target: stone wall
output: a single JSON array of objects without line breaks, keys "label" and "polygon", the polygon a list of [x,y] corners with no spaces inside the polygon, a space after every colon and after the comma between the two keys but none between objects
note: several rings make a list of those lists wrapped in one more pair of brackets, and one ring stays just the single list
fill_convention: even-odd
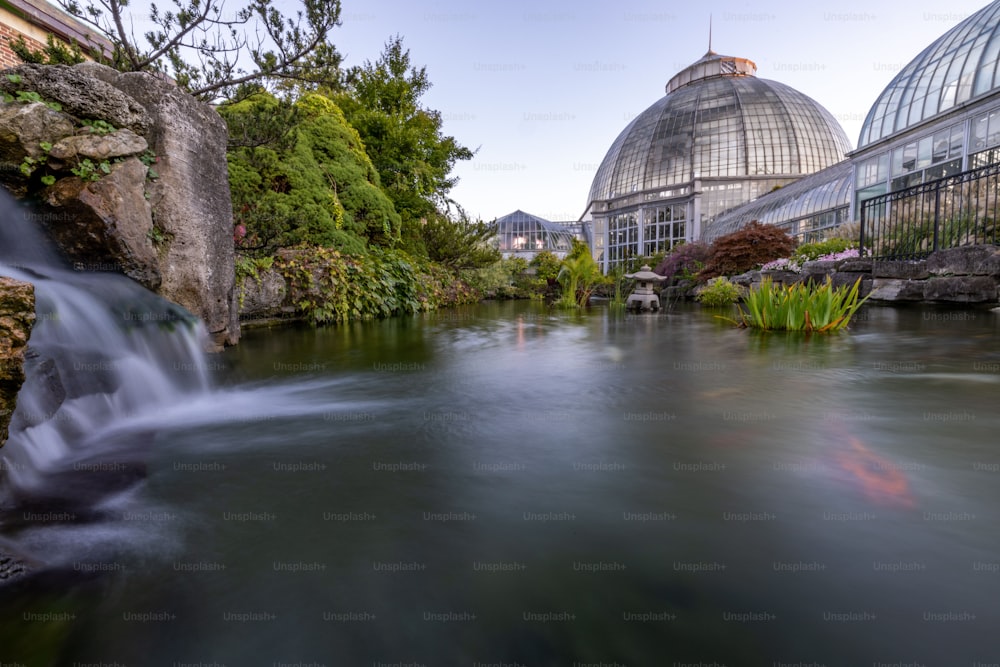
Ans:
[{"label": "stone wall", "polygon": [[835,286],[853,285],[859,278],[862,282],[859,290],[862,296],[870,295],[870,302],[916,302],[993,305],[1000,303],[1000,246],[969,246],[936,251],[924,260],[891,261],[864,259],[807,262],[799,273],[787,271],[754,271],[731,278],[733,282],[749,287],[756,286],[765,275],[780,284],[792,284],[800,282],[823,282],[829,276]]},{"label": "stone wall", "polygon": [[30,284],[6,277],[0,276],[0,447],[6,441],[8,434],[8,427],[16,405],[17,394],[25,379],[23,366],[25,349],[35,318],[34,287]]}]

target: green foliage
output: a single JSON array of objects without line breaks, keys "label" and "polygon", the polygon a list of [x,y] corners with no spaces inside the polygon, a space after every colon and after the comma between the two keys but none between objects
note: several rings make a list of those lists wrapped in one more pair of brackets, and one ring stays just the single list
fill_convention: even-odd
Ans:
[{"label": "green foliage", "polygon": [[454,269],[470,269],[486,267],[500,260],[500,253],[490,242],[497,232],[494,224],[481,221],[471,221],[462,213],[456,218],[435,212],[421,227],[421,237],[425,251],[430,260]]},{"label": "green foliage", "polygon": [[697,300],[707,306],[716,307],[732,305],[738,301],[741,295],[740,287],[737,285],[728,281],[725,277],[718,277],[709,281],[701,290],[696,297]]},{"label": "green foliage", "polygon": [[[288,140],[267,145],[238,147],[228,153],[228,162],[235,224],[244,228],[247,235],[237,242],[240,252],[261,256],[273,254],[276,249],[305,243],[338,249],[349,254],[363,253],[369,244],[391,247],[399,240],[400,219],[391,202],[379,186],[378,175],[367,156],[359,136],[347,122],[339,108],[330,99],[318,94],[308,94],[294,104],[297,123],[289,132]],[[284,103],[268,93],[259,93],[253,98],[221,107],[220,112],[227,121],[233,116],[244,124],[257,113],[272,119]]]},{"label": "green foliage", "polygon": [[832,280],[828,277],[824,285],[812,286],[800,283],[785,287],[775,287],[770,278],[765,278],[757,288],[750,290],[743,302],[747,310],[740,309],[741,325],[765,330],[782,330],[816,332],[821,333],[845,328],[857,310],[869,298],[859,299],[860,278],[850,287],[833,288]]},{"label": "green foliage", "polygon": [[386,317],[399,314],[410,314],[451,304],[475,301],[477,295],[441,267],[420,263],[403,252],[377,249],[365,255],[349,256],[328,248],[307,248],[284,253],[275,260],[274,265],[289,282],[291,293],[299,310],[307,316],[313,324],[335,323]]},{"label": "green foliage", "polygon": [[[56,111],[62,111],[62,106],[58,102],[46,100],[37,92],[31,91],[17,90],[13,96],[9,93],[3,93],[3,100],[7,103],[17,102],[26,104],[31,103],[42,103]],[[12,83],[21,83],[21,76],[14,74],[8,74],[7,77]]]},{"label": "green foliage", "polygon": [[537,279],[546,283],[553,281],[557,278],[560,268],[561,262],[555,254],[548,250],[537,253],[528,265],[535,269]]},{"label": "green foliage", "polygon": [[431,86],[425,68],[412,67],[409,51],[403,48],[401,36],[388,41],[379,59],[351,69],[346,73],[345,90],[334,96],[350,123],[359,133],[386,192],[402,219],[403,246],[420,252],[421,225],[451,205],[448,195],[458,179],[450,175],[455,163],[473,158],[473,152],[442,132],[443,121],[440,112],[422,107],[421,99]]},{"label": "green foliage", "polygon": [[69,171],[85,181],[96,181],[111,172],[111,163],[107,160],[102,160],[96,164],[88,158],[85,158]]},{"label": "green foliage", "polygon": [[[41,49],[33,49],[26,41],[22,34],[8,43],[10,48],[24,63],[50,65],[58,64],[73,65],[86,61],[86,59],[78,43],[74,41],[68,46],[60,41],[58,42],[51,33],[46,36],[46,46]],[[12,79],[12,83],[20,83]]]},{"label": "green foliage", "polygon": [[98,119],[83,119],[80,122],[83,127],[87,128],[90,133],[100,136],[104,136],[116,132],[117,128],[109,122]]},{"label": "green foliage", "polygon": [[608,304],[611,309],[617,311],[625,311],[627,297],[625,293],[625,267],[621,264],[617,264],[611,270],[608,275],[608,279],[611,287],[611,291]]},{"label": "green foliage", "polygon": [[484,298],[491,299],[523,299],[528,298],[541,299],[548,287],[548,282],[540,279],[527,271],[529,264],[524,258],[512,257],[499,260],[487,266],[475,269],[458,271],[461,279]]},{"label": "green foliage", "polygon": [[856,240],[851,240],[844,238],[831,238],[818,242],[806,243],[798,246],[792,257],[795,263],[800,265],[807,261],[813,261],[824,255],[841,252],[850,248],[855,248],[858,244]]},{"label": "green foliage", "polygon": [[164,234],[163,230],[155,226],[153,226],[147,233],[147,237],[156,245],[162,244],[167,240],[167,236]]},{"label": "green foliage", "polygon": [[573,246],[571,252],[563,261],[557,279],[562,288],[562,293],[555,305],[564,308],[579,308],[587,305],[595,287],[602,282],[604,278],[599,267],[593,258],[587,245],[573,238]]},{"label": "green foliage", "polygon": [[150,180],[155,180],[159,178],[159,174],[152,165],[158,163],[158,157],[150,150],[146,150],[138,158],[147,168],[146,178]]},{"label": "green foliage", "polygon": [[712,252],[699,276],[704,279],[725,275],[736,275],[753,269],[772,260],[789,256],[796,247],[797,241],[783,230],[775,226],[753,221],[742,229],[716,239],[712,245]]},{"label": "green foliage", "polygon": [[[40,157],[25,156],[19,166],[19,170],[25,177],[30,178],[37,169],[47,164],[48,158],[53,145],[49,142],[39,142],[39,146],[43,153]],[[41,182],[45,185],[52,185],[55,181],[55,177],[49,173],[41,177]]]}]

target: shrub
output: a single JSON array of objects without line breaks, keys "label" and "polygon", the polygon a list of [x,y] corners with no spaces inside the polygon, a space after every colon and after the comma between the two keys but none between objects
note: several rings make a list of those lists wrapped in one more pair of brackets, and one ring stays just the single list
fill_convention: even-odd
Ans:
[{"label": "shrub", "polygon": [[528,265],[536,269],[536,276],[539,280],[544,282],[555,281],[560,269],[560,261],[556,255],[550,251],[542,251],[535,255],[535,256]]},{"label": "shrub", "polygon": [[705,305],[714,307],[731,305],[737,301],[740,297],[740,289],[738,285],[730,282],[725,277],[719,277],[712,280],[706,285],[701,290],[695,298]]},{"label": "shrub", "polygon": [[857,242],[844,238],[830,238],[825,241],[802,244],[796,249],[792,259],[796,263],[800,265],[806,261],[814,261],[825,255],[829,255],[842,252],[846,250],[857,246]]},{"label": "shrub", "polygon": [[780,228],[753,221],[744,228],[716,239],[711,247],[711,255],[699,276],[704,279],[725,275],[736,275],[753,269],[773,260],[791,255],[796,246],[797,241]]},{"label": "shrub", "polygon": [[655,266],[654,272],[667,278],[692,279],[703,269],[711,253],[710,246],[700,241],[678,245]]}]

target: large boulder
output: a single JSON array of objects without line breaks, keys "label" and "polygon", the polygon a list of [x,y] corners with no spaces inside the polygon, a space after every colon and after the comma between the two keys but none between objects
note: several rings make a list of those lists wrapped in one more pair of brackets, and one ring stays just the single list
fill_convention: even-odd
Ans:
[{"label": "large boulder", "polygon": [[7,440],[9,424],[16,404],[17,395],[25,379],[24,368],[24,358],[25,350],[35,318],[34,288],[31,284],[6,277],[0,276],[0,447]]},{"label": "large boulder", "polygon": [[[24,65],[6,70],[0,88],[12,94],[23,91],[37,93],[48,103],[0,103],[0,179],[15,196],[40,200],[49,208],[40,219],[45,221],[63,249],[78,266],[119,270],[203,319],[215,349],[239,339],[239,310],[233,265],[232,216],[226,156],[228,131],[217,111],[180,90],[172,82],[148,73],[122,73],[97,63],[84,63],[73,66]],[[102,120],[118,129],[107,133],[107,126],[78,127],[87,119]],[[156,174],[146,171],[149,160],[156,160]]]},{"label": "large boulder", "polygon": [[152,127],[152,120],[146,109],[132,97],[104,81],[94,78],[92,73],[76,66],[60,65],[41,65],[26,64],[5,70],[5,76],[0,77],[0,89],[14,96],[20,91],[37,92],[44,100],[57,102],[65,112],[81,119],[103,120],[119,128],[128,128],[143,135]]},{"label": "large boulder", "polygon": [[93,182],[74,176],[61,179],[44,191],[44,201],[54,212],[40,216],[61,248],[79,270],[120,271],[155,292],[162,283],[158,254],[152,243],[153,222],[150,202],[136,193],[142,193],[146,180],[147,167],[136,158],[129,158],[113,165],[109,174]]},{"label": "large boulder", "polygon": [[950,276],[946,277],[937,277],[927,280],[924,295],[925,300],[965,303],[995,303],[998,299],[998,291],[997,284],[991,277],[983,276]]},{"label": "large boulder", "polygon": [[974,245],[940,250],[931,254],[926,261],[929,273],[934,276],[963,275],[990,275],[997,269],[1000,252],[996,247],[985,245]]},{"label": "large boulder", "polygon": [[924,299],[924,285],[925,281],[884,278],[874,278],[871,286],[870,297],[873,301],[920,301]]},{"label": "large boulder", "polygon": [[159,159],[155,167],[160,177],[147,187],[156,225],[169,238],[161,250],[161,295],[201,317],[217,346],[235,343],[239,337],[238,296],[235,289],[232,213],[226,156],[228,133],[225,123],[215,110],[180,90],[172,83],[147,73],[122,73],[97,63],[83,63],[72,68],[110,85],[134,99],[147,111],[152,120],[151,129],[144,136]]}]

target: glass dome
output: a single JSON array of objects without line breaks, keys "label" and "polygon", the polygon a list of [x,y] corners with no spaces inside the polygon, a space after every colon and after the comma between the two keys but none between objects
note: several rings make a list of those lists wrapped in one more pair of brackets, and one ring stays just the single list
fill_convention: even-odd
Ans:
[{"label": "glass dome", "polygon": [[709,225],[703,239],[709,241],[740,229],[753,220],[766,224],[780,225],[792,234],[808,241],[814,240],[813,236],[822,236],[823,232],[847,221],[852,189],[852,167],[850,161],[845,161],[801,179],[719,216]]},{"label": "glass dome", "polygon": [[632,121],[615,140],[595,175],[589,201],[608,200],[633,193],[689,183],[696,178],[732,178],[787,175],[794,177],[815,172],[840,161],[851,146],[842,128],[829,112],[809,97],[781,83],[757,78],[752,61],[711,53],[676,75],[667,86],[668,94]]},{"label": "glass dome", "polygon": [[497,229],[498,247],[501,252],[516,254],[549,251],[556,253],[567,253],[571,248],[574,235],[568,230],[559,225],[539,217],[518,210],[496,220]]},{"label": "glass dome", "polygon": [[935,41],[902,69],[882,93],[870,110],[863,125],[859,139],[860,148],[913,126],[940,113],[1000,87],[1000,2],[993,2],[964,20]]}]

